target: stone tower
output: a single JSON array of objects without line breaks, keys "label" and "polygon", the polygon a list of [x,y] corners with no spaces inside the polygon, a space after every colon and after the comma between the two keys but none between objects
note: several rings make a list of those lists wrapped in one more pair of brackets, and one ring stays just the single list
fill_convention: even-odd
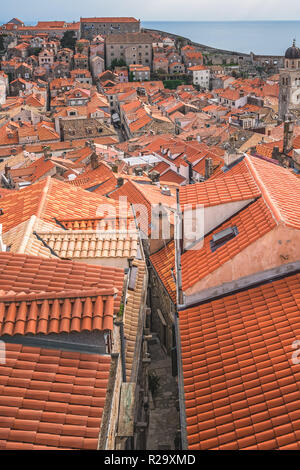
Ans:
[{"label": "stone tower", "polygon": [[300,112],[300,49],[296,45],[294,40],[292,46],[287,49],[284,60],[284,68],[280,69],[280,80],[279,103],[279,118],[281,121],[285,121],[290,113],[292,113],[294,109],[298,109]]}]

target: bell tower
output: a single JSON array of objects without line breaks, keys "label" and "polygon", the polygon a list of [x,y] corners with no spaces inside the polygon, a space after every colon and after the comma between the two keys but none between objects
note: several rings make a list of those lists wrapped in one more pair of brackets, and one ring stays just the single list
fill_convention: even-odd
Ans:
[{"label": "bell tower", "polygon": [[296,108],[300,110],[300,49],[296,45],[295,39],[292,46],[287,49],[284,60],[284,68],[280,69],[280,79],[279,102],[279,108],[278,113],[280,121],[285,121],[290,113]]}]

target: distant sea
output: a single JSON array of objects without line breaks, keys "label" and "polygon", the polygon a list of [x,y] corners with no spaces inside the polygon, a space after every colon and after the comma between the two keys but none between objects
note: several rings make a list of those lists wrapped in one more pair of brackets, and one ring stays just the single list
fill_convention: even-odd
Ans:
[{"label": "distant sea", "polygon": [[201,44],[227,50],[248,53],[253,52],[256,54],[279,55],[283,55],[288,47],[292,44],[292,41],[295,37],[300,48],[300,21],[218,21],[214,22],[194,21],[143,21],[141,26],[151,29],[156,29],[183,36]]}]

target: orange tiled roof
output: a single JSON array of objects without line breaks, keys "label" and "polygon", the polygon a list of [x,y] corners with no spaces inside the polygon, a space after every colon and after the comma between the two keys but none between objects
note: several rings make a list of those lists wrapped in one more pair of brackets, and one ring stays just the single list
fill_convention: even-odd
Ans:
[{"label": "orange tiled roof", "polygon": [[[3,294],[12,296],[11,302],[17,301],[19,295],[26,295],[30,301],[30,294],[42,294],[41,299],[47,299],[51,302],[58,298],[63,299],[65,294],[66,298],[69,292],[78,297],[82,296],[82,291],[87,291],[87,296],[93,297],[91,291],[96,289],[109,289],[116,288],[118,292],[114,307],[114,312],[117,313],[119,308],[124,276],[123,270],[118,268],[90,265],[82,263],[52,258],[51,259],[33,256],[2,252],[0,255],[0,272],[1,302],[4,302]],[[42,308],[41,311],[35,308],[33,318],[42,314]],[[54,312],[55,306],[48,309],[49,315]],[[65,305],[66,309],[64,313],[70,312],[70,306]],[[25,315],[23,310],[20,314]],[[19,321],[22,323],[22,316]],[[29,323],[29,316],[26,321]],[[32,301],[34,305],[34,295]],[[46,310],[44,309],[44,313],[46,316]],[[15,318],[13,314],[11,318]]]},{"label": "orange tiled roof", "polygon": [[95,23],[99,22],[110,23],[120,23],[135,22],[139,22],[139,20],[138,20],[133,17],[98,17],[90,18],[81,18],[80,21],[84,23],[86,22]]},{"label": "orange tiled roof", "polygon": [[175,183],[180,185],[181,184],[185,181],[186,181],[186,178],[185,178],[179,174],[170,169],[160,177],[160,181],[164,183]]},{"label": "orange tiled roof", "polygon": [[92,331],[113,330],[114,296],[118,291],[114,289],[94,289],[96,288],[85,291],[78,291],[39,293],[33,292],[29,294],[16,294],[10,291],[0,296],[0,335],[7,335],[12,336],[16,335],[37,334],[66,333],[86,331]]},{"label": "orange tiled roof", "polygon": [[[171,298],[174,303],[176,302],[176,283],[174,277],[175,277],[175,244],[173,240],[163,248],[150,256],[150,260],[164,286],[169,294]],[[173,278],[172,272],[174,276]]]},{"label": "orange tiled roof", "polygon": [[93,193],[96,194],[103,196],[105,196],[116,188],[117,184],[117,180],[115,176],[113,174],[111,177],[104,182],[99,185],[98,187],[93,190]]},{"label": "orange tiled roof", "polygon": [[97,449],[98,439],[108,383],[111,359],[109,355],[86,354],[33,347],[29,347],[17,344],[6,344],[6,364],[0,364],[0,387],[1,391],[0,402],[1,409],[0,420],[0,448],[7,450]]},{"label": "orange tiled roof", "polygon": [[231,202],[246,200],[256,198],[261,194],[259,189],[251,175],[248,172],[235,174],[234,175],[229,172],[221,177],[201,183],[190,185],[180,188],[180,205],[184,211],[184,205],[189,204],[193,206],[198,204],[202,204],[206,207]]},{"label": "orange tiled roof", "polygon": [[135,224],[133,214],[125,214],[128,216],[126,218],[118,216],[114,217],[102,217],[86,218],[66,219],[62,219],[58,221],[68,230],[98,230],[105,231],[135,229]]},{"label": "orange tiled roof", "polygon": [[151,173],[153,171],[155,171],[159,173],[160,174],[164,173],[164,172],[170,168],[170,167],[166,162],[162,161],[158,163],[148,172]]},{"label": "orange tiled roof", "polygon": [[[241,251],[275,227],[276,223],[270,211],[261,198],[231,218],[205,237],[202,248],[198,250],[188,250],[182,254],[181,260],[182,268],[182,287],[184,291],[191,287],[196,283],[236,256]],[[235,225],[238,230],[238,235],[212,253],[210,243],[214,235],[229,227],[234,227]]]},{"label": "orange tiled roof", "polygon": [[300,212],[298,203],[300,196],[300,180],[288,170],[278,165],[275,165],[255,157],[245,156],[245,162],[253,177],[260,189],[262,194],[277,220],[282,221],[287,225],[295,228],[300,229]]},{"label": "orange tiled roof", "polygon": [[3,214],[0,218],[0,222],[3,226],[3,232],[7,231],[34,215],[48,222],[53,222],[54,218],[83,217],[96,217],[97,210],[102,203],[116,205],[114,201],[108,199],[63,182],[48,177],[41,181],[21,190],[5,196],[1,197],[1,207],[3,210]]},{"label": "orange tiled roof", "polygon": [[188,309],[179,313],[180,324],[188,443],[189,449],[252,450],[300,449],[300,413],[299,409],[300,395],[300,367],[292,362],[292,344],[299,336],[300,274],[294,275]]},{"label": "orange tiled roof", "polygon": [[69,182],[69,184],[83,188],[89,188],[97,184],[104,182],[113,176],[113,172],[105,163],[101,162],[97,168],[92,170],[89,170],[80,175],[75,179]]}]

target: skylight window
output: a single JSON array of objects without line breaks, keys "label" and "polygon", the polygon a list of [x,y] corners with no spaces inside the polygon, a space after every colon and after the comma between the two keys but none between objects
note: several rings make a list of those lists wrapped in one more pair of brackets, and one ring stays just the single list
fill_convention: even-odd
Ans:
[{"label": "skylight window", "polygon": [[235,225],[234,227],[229,227],[213,235],[212,239],[210,242],[211,251],[213,252],[217,250],[219,248],[224,245],[229,241],[236,237],[239,234],[238,229]]}]

